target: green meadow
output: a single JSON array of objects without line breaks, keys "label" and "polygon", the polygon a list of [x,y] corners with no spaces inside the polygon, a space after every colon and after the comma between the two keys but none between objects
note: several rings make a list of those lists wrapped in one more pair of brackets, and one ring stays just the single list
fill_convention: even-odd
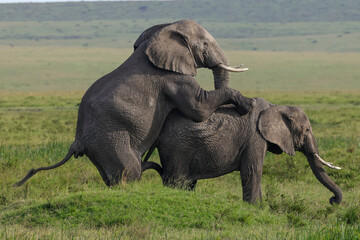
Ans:
[{"label": "green meadow", "polygon": [[[36,174],[24,187],[12,188],[13,184],[25,175],[29,169],[53,164],[63,158],[74,138],[78,106],[85,89],[99,77],[115,68],[131,54],[131,49],[57,47],[1,46],[2,60],[1,65],[2,79],[0,103],[0,183],[0,239],[55,239],[62,238],[99,239],[210,239],[360,239],[360,205],[360,178],[358,174],[360,167],[360,94],[359,71],[360,53],[341,53],[234,51],[226,51],[231,63],[245,63],[250,69],[247,73],[231,74],[233,87],[252,97],[262,97],[274,103],[301,106],[310,118],[323,158],[344,168],[338,171],[325,169],[331,177],[344,191],[344,202],[338,206],[331,206],[327,200],[333,195],[315,179],[304,156],[298,152],[294,158],[283,154],[279,156],[268,154],[265,161],[263,180],[263,202],[253,205],[242,202],[241,184],[239,174],[235,172],[219,178],[199,181],[196,191],[190,192],[164,187],[159,176],[153,171],[145,172],[141,181],[126,183],[110,189],[105,186],[95,168],[86,157],[75,159],[55,170]],[[197,79],[204,88],[212,89],[212,76],[209,70],[203,69],[198,72]],[[158,156],[154,154],[152,161],[159,161]]]},{"label": "green meadow", "polygon": [[[0,46],[2,56],[0,60],[2,80],[0,86],[1,92],[37,92],[60,91],[69,92],[80,91],[84,92],[95,80],[119,66],[131,53],[133,49],[127,48],[123,49],[98,47],[91,48],[54,46]],[[358,67],[360,63],[360,54],[343,52],[332,53],[324,52],[302,52],[244,51],[226,50],[231,65],[243,64],[251,70],[243,73],[231,73],[231,86],[242,91],[264,91],[268,90],[277,91],[360,91],[360,71]],[[213,89],[212,73],[207,69],[199,69],[197,79],[202,87],[208,89]]]},{"label": "green meadow", "polygon": [[[360,50],[359,46],[360,26],[356,18],[358,2],[348,0],[338,12],[324,11],[321,4],[313,1],[314,6],[305,11],[297,10],[302,1],[296,2],[282,14],[281,6],[275,1],[254,1],[243,7],[237,7],[237,1],[231,0],[228,4],[234,9],[230,10],[220,1],[189,1],[184,8],[179,7],[180,2],[158,2],[112,3],[34,4],[2,5],[0,9],[0,239],[360,239]],[[231,86],[249,97],[261,97],[275,104],[301,106],[310,119],[322,158],[343,168],[339,170],[324,169],[343,191],[343,203],[331,207],[328,200],[332,195],[314,176],[304,156],[298,152],[295,156],[266,154],[262,184],[263,197],[262,202],[251,205],[242,201],[242,191],[239,173],[235,172],[215,179],[199,180],[195,191],[185,191],[163,186],[158,174],[151,170],[144,172],[141,180],[108,188],[91,162],[85,157],[74,159],[54,170],[38,173],[22,187],[14,188],[13,184],[25,176],[30,169],[54,164],[65,156],[74,138],[79,104],[86,89],[100,77],[116,68],[132,53],[132,44],[140,33],[149,26],[192,16],[192,8],[197,14],[196,19],[212,33],[226,52],[231,65],[243,64],[250,70],[243,73],[231,73]],[[213,76],[209,69],[199,69],[196,78],[202,87],[209,90],[213,89]],[[253,19],[265,5],[269,12],[258,19]],[[341,3],[335,1],[328,1],[330,10]],[[160,162],[156,150],[151,157],[152,161]],[[179,11],[171,11],[171,4],[177,4]],[[220,18],[214,15],[212,8],[218,9]],[[334,15],[339,21],[328,20]],[[158,15],[168,12],[161,20]],[[301,19],[309,12],[311,17]],[[238,16],[231,11],[240,11]]]}]

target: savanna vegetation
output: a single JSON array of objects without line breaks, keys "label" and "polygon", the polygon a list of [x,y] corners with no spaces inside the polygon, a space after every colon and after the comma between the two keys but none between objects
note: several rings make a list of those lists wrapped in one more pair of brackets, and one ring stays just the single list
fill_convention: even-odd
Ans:
[{"label": "savanna vegetation", "polygon": [[[344,202],[338,206],[329,205],[328,200],[331,195],[314,177],[304,156],[298,152],[295,157],[268,154],[265,161],[263,181],[263,202],[253,205],[242,202],[240,179],[237,172],[219,178],[199,181],[196,191],[192,192],[163,187],[160,177],[153,171],[145,172],[141,181],[121,185],[110,189],[105,186],[94,166],[85,158],[74,159],[59,169],[38,174],[22,187],[13,189],[12,184],[25,175],[30,168],[53,164],[63,158],[73,139],[77,114],[76,107],[81,99],[81,92],[5,93],[1,98],[0,183],[0,217],[1,221],[0,234],[2,238],[40,239],[47,238],[54,239],[63,238],[104,239],[113,238],[136,239],[222,239],[263,238],[308,239],[359,239],[359,211],[360,179],[358,173],[360,167],[359,160],[360,146],[359,131],[360,105],[358,92],[299,92],[245,91],[248,96],[261,96],[275,103],[282,104],[300,105],[307,113],[312,123],[323,158],[342,167],[340,171],[325,169],[344,192]],[[156,153],[151,160],[158,161]]]},{"label": "savanna vegetation", "polygon": [[[357,1],[288,1],[285,9],[282,1],[233,1],[146,2],[106,3],[6,4],[0,6],[0,239],[244,239],[360,239],[360,51],[358,40],[360,30]],[[301,106],[309,117],[323,158],[343,168],[339,170],[325,169],[331,178],[342,188],[344,195],[343,203],[334,207],[327,203],[332,194],[315,179],[304,156],[300,152],[293,156],[268,154],[265,160],[263,180],[263,202],[253,205],[242,202],[240,175],[235,172],[219,178],[199,181],[195,191],[186,191],[165,187],[155,171],[146,171],[140,181],[107,188],[95,168],[86,157],[71,160],[65,165],[55,170],[38,173],[21,188],[12,188],[13,184],[24,176],[32,168],[54,164],[63,158],[74,138],[78,106],[84,92],[96,79],[117,67],[131,54],[133,41],[148,26],[181,18],[193,18],[206,27],[219,41],[233,64],[245,63],[250,70],[244,73],[231,75],[231,85],[247,96],[264,98],[276,104]],[[206,89],[213,89],[212,74],[207,69],[199,70],[197,80]],[[160,161],[155,151],[151,160]],[[170,11],[168,6],[176,6],[177,11]]]},{"label": "savanna vegetation", "polygon": [[13,46],[24,45],[38,46],[51,45],[62,46],[128,48],[144,29],[155,24],[175,21],[181,19],[194,19],[209,30],[221,44],[225,48],[233,50],[282,51],[292,51],[360,52],[358,41],[360,34],[360,3],[356,0],[337,1],[333,0],[323,1],[304,0],[300,1],[262,0],[258,1],[232,0],[221,1],[211,0],[201,0],[199,1],[137,1],[103,2],[57,3],[1,4],[0,11],[0,44]]}]

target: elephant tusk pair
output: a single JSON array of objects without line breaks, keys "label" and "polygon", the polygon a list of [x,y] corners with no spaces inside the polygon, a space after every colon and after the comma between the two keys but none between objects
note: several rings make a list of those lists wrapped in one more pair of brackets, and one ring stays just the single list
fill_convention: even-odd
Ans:
[{"label": "elephant tusk pair", "polygon": [[225,70],[233,72],[243,72],[247,70],[249,69],[247,68],[240,68],[244,65],[243,64],[239,66],[231,67],[232,66],[227,66],[224,64],[220,64],[217,66]]},{"label": "elephant tusk pair", "polygon": [[330,168],[334,169],[338,169],[338,170],[342,168],[332,165],[332,163],[327,162],[322,159],[318,154],[315,154],[316,159],[318,160],[324,165],[328,166]]}]

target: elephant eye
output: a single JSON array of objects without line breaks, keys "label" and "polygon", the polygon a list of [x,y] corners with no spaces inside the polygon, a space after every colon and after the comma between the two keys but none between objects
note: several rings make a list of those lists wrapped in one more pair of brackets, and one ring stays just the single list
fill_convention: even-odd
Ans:
[{"label": "elephant eye", "polygon": [[306,132],[309,132],[310,130],[310,128],[308,128],[307,127]]}]

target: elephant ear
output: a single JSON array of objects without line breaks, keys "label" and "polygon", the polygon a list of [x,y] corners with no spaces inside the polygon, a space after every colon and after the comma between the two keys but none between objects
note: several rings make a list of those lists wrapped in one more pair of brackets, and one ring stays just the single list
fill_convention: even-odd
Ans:
[{"label": "elephant ear", "polygon": [[163,69],[187,75],[196,76],[196,68],[197,66],[193,55],[191,50],[189,46],[189,39],[185,35],[177,22],[168,26],[164,27],[155,33],[149,40],[147,44],[145,52],[151,62],[156,66]]},{"label": "elephant ear", "polygon": [[291,123],[287,115],[286,108],[278,106],[272,107],[265,110],[260,113],[258,124],[258,128],[264,139],[271,143],[276,145],[284,152],[290,155],[295,155],[295,151],[293,138],[291,128]]}]

